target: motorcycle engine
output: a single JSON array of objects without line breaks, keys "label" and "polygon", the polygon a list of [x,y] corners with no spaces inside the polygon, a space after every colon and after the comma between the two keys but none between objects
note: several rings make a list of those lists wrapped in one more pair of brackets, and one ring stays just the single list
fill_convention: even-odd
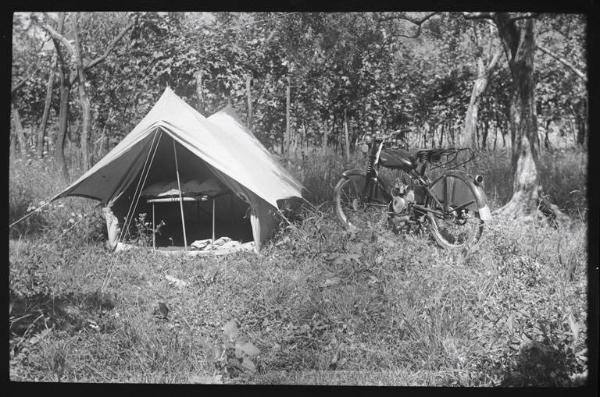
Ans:
[{"label": "motorcycle engine", "polygon": [[414,190],[410,188],[410,186],[406,184],[401,181],[397,180],[391,192],[393,197],[392,206],[393,212],[396,214],[401,214],[406,211],[409,205],[415,202]]}]

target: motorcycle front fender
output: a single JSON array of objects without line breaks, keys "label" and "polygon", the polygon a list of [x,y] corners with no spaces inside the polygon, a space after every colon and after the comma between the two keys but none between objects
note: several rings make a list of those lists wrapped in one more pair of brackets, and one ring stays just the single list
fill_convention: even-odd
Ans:
[{"label": "motorcycle front fender", "polygon": [[[390,201],[391,197],[387,191],[387,185],[385,180],[382,180],[379,176],[377,178],[375,189],[371,198],[377,202],[386,203]],[[366,181],[366,173],[364,170],[357,168],[353,169],[347,170],[342,173],[342,178],[347,179],[352,179],[356,185],[359,190],[362,190]]]},{"label": "motorcycle front fender", "polygon": [[353,176],[366,176],[366,174],[363,170],[356,168],[354,169],[352,169],[344,171],[342,174],[343,177],[348,179],[349,178]]}]

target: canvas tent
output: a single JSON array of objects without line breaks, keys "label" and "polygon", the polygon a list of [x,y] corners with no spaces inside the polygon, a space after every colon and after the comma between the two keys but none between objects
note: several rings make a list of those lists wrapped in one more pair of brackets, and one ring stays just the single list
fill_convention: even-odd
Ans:
[{"label": "canvas tent", "polygon": [[258,140],[239,120],[231,108],[227,108],[207,118],[203,116],[177,96],[170,88],[166,88],[159,100],[150,111],[118,145],[76,181],[51,200],[67,196],[80,196],[99,200],[104,207],[109,231],[117,224],[122,228],[125,224],[125,217],[137,217],[142,213],[150,214],[152,204],[157,210],[153,224],[166,220],[167,233],[161,233],[161,238],[169,238],[169,245],[183,245],[180,237],[187,235],[189,241],[210,237],[212,213],[217,235],[254,242],[256,249],[273,234],[279,218],[278,213],[286,201],[301,198],[302,186],[278,163]]}]

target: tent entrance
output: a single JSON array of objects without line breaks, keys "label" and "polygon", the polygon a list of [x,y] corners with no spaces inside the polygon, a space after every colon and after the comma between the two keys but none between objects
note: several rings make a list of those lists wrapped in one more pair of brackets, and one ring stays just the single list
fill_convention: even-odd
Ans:
[{"label": "tent entrance", "polygon": [[[226,237],[241,243],[254,241],[250,221],[250,206],[225,184],[220,179],[209,164],[195,155],[164,132],[157,131],[161,136],[157,144],[154,159],[151,163],[136,206],[130,213],[133,217],[127,234],[136,238],[144,238],[145,242],[159,249],[185,247],[186,242],[189,250],[195,241],[210,239],[218,239]],[[122,196],[113,204],[113,211],[119,220],[124,219],[135,196],[136,182],[130,185]],[[142,178],[142,170],[136,180]]]},{"label": "tent entrance", "polygon": [[[204,197],[195,198],[189,197],[183,197],[183,210],[187,245],[191,246],[194,241],[226,237],[243,243],[253,240],[249,218],[244,218],[249,207],[230,191],[214,198]],[[165,247],[184,247],[183,226],[181,216],[181,204],[178,197],[165,199],[161,198],[149,198],[142,204],[138,206],[139,213],[145,213],[147,222],[154,223],[155,232],[153,244],[156,248]],[[214,204],[214,230],[213,227],[213,202]],[[243,208],[247,209],[241,214]]]}]

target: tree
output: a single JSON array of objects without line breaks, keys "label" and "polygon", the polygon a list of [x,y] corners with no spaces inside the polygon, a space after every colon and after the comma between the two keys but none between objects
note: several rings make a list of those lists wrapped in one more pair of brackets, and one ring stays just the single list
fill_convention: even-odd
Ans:
[{"label": "tree", "polygon": [[[63,74],[68,70],[71,69],[70,73],[63,75],[61,86],[61,105],[64,98],[68,106],[68,97],[63,97],[62,91],[68,92],[73,84],[77,83],[81,109],[82,121],[81,142],[80,146],[82,153],[82,165],[85,171],[90,167],[88,144],[88,140],[90,129],[91,108],[89,95],[86,86],[88,72],[97,65],[105,61],[107,57],[114,49],[118,43],[135,24],[137,19],[133,18],[131,22],[116,36],[101,55],[85,63],[82,51],[82,45],[80,41],[79,22],[80,14],[75,13],[70,16],[72,21],[71,28],[71,33],[74,39],[74,44],[61,32],[56,30],[49,24],[42,21],[37,17],[33,19],[52,39],[58,54],[61,51],[60,44],[64,46],[71,57],[71,62],[67,63],[65,56],[62,53],[60,57]],[[66,132],[66,124],[67,110],[59,117],[61,121],[59,134],[64,145],[64,136]],[[64,159],[64,153],[58,157],[62,157],[62,161],[58,158],[59,164],[62,163],[63,170],[65,170]],[[64,22],[64,13],[60,19]],[[58,152],[63,152],[62,147]],[[67,172],[62,172],[65,177]]]},{"label": "tree", "polygon": [[488,85],[489,80],[495,69],[502,53],[501,48],[495,48],[493,38],[488,38],[487,52],[483,47],[480,36],[481,32],[478,35],[478,26],[474,23],[472,27],[474,39],[476,47],[476,78],[473,84],[471,95],[464,122],[464,135],[472,148],[479,148],[477,129],[479,109],[482,97]]},{"label": "tree", "polygon": [[466,18],[487,18],[492,20],[496,26],[507,56],[512,79],[511,90],[510,115],[510,127],[512,142],[512,168],[514,173],[513,192],[511,199],[504,206],[497,210],[497,214],[515,218],[519,218],[533,215],[538,208],[542,207],[554,217],[562,215],[556,207],[544,202],[538,172],[538,164],[539,141],[537,131],[537,125],[535,99],[534,64],[534,56],[536,47],[534,29],[536,15],[531,13],[508,13],[504,12],[486,13],[466,13]]}]

